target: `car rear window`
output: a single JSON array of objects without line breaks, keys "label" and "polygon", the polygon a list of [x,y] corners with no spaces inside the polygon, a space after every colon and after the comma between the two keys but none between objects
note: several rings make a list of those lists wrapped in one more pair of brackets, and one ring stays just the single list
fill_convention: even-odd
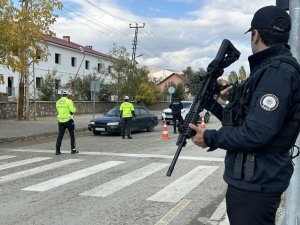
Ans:
[{"label": "car rear window", "polygon": [[183,108],[189,108],[191,106],[192,102],[182,102]]},{"label": "car rear window", "polygon": [[110,116],[119,116],[119,107],[115,107],[111,109],[107,112],[107,114],[105,115]]}]

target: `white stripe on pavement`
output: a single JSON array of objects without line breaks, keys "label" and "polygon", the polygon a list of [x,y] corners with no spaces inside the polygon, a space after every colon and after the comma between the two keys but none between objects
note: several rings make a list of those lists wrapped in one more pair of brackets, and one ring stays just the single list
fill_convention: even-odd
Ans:
[{"label": "white stripe on pavement", "polygon": [[166,214],[162,219],[158,221],[155,225],[168,225],[182,210],[192,201],[188,199],[182,199],[179,203]]},{"label": "white stripe on pavement", "polygon": [[157,163],[153,163],[141,168],[136,170],[118,178],[103,184],[99,186],[84,192],[79,195],[88,196],[105,197],[118,191],[154,173],[168,166],[168,164]]},{"label": "white stripe on pavement", "polygon": [[17,157],[18,156],[4,155],[2,156],[0,156],[0,160],[8,159]]},{"label": "white stripe on pavement", "polygon": [[3,183],[21,178],[27,177],[33,175],[57,168],[71,164],[81,161],[83,161],[79,159],[70,159],[50,164],[34,168],[19,172],[0,177],[0,183]]},{"label": "white stripe on pavement", "polygon": [[174,203],[179,201],[187,194],[191,191],[197,186],[207,177],[215,171],[218,167],[216,166],[199,166],[197,167],[167,186],[163,189],[147,199],[148,200],[152,201],[165,202],[174,202]]},{"label": "white stripe on pavement", "polygon": [[18,161],[4,164],[0,165],[0,170],[4,170],[6,169],[15,167],[28,164],[42,161],[47,160],[52,158],[46,157],[37,157],[35,158],[34,158]]},{"label": "white stripe on pavement", "polygon": [[62,176],[55,178],[49,180],[29,187],[23,189],[21,190],[32,191],[41,192],[49,190],[57,187],[71,182],[88,176],[107,169],[121,164],[125,162],[123,161],[110,161],[103,163],[90,167],[81,170]]},{"label": "white stripe on pavement", "polygon": [[[164,155],[144,154],[136,154],[122,153],[102,152],[94,152],[80,151],[79,155],[91,155],[110,156],[130,157],[141,158],[156,158],[173,159],[174,155]],[[185,160],[205,161],[209,161],[222,162],[224,161],[224,158],[210,157],[202,157],[184,156],[180,155],[178,159]],[[53,150],[49,150],[29,149],[13,149],[10,151],[25,152],[32,152],[45,153],[49,153],[54,154]],[[62,151],[62,153],[65,153],[70,154],[70,152],[68,151]],[[6,148],[5,150],[10,150]]]},{"label": "white stripe on pavement", "polygon": [[211,217],[206,222],[207,224],[212,225],[229,225],[229,223],[226,212],[226,200],[224,199],[220,204]]}]

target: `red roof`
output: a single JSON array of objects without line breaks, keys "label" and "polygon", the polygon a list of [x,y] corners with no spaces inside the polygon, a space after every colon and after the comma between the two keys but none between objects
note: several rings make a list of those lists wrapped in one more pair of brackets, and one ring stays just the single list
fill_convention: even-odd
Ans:
[{"label": "red roof", "polygon": [[174,73],[172,74],[164,79],[164,80],[161,81],[160,84],[165,82],[173,76],[175,76],[181,80],[182,80],[182,81],[187,79],[187,77],[185,75],[177,73]]},{"label": "red roof", "polygon": [[91,48],[83,46],[80,45],[67,40],[58,38],[50,35],[44,35],[46,41],[50,43],[52,43],[63,46],[70,48],[75,49],[80,51],[80,47],[82,48],[84,52],[96,55],[101,57],[106,58],[110,60],[113,60],[114,58],[110,56],[94,50]]}]

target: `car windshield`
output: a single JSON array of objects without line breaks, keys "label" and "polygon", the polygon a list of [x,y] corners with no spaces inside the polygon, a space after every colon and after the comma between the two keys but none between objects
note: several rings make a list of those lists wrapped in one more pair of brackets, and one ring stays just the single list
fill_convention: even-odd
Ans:
[{"label": "car windshield", "polygon": [[182,102],[183,108],[189,108],[191,106],[192,102]]},{"label": "car windshield", "polygon": [[109,117],[118,117],[119,115],[119,107],[115,107],[111,109],[110,109],[105,115]]}]

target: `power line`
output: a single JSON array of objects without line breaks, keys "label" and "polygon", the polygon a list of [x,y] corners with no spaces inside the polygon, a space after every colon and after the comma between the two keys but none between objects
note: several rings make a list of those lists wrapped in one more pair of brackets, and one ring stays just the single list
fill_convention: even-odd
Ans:
[{"label": "power line", "polygon": [[127,19],[119,16],[108,11],[104,9],[99,7],[94,3],[88,0],[83,0],[94,7],[99,10],[119,20],[127,23],[134,23],[134,22]]}]

